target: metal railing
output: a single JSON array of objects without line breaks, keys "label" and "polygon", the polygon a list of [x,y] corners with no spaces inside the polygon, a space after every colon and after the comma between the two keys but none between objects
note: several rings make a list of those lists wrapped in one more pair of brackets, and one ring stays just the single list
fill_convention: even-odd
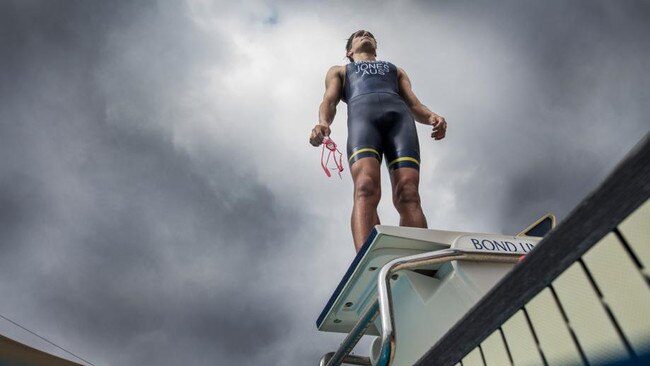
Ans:
[{"label": "metal railing", "polygon": [[[353,355],[348,355],[343,358],[342,363],[356,365],[368,366],[372,364],[369,357],[365,357]],[[329,352],[322,357],[320,361],[319,366],[325,366],[331,359],[334,356],[335,352]]]},{"label": "metal railing", "polygon": [[395,259],[384,265],[378,275],[378,293],[377,298],[365,311],[359,320],[339,347],[337,351],[325,354],[320,361],[320,366],[338,366],[344,363],[359,365],[371,365],[370,359],[366,357],[353,356],[349,354],[364,334],[371,322],[375,320],[378,314],[381,314],[381,346],[377,366],[387,366],[391,364],[395,355],[396,341],[390,284],[391,277],[401,270],[413,270],[432,265],[444,263],[456,260],[483,262],[516,263],[522,254],[506,253],[484,253],[468,251],[460,249],[444,249]]},{"label": "metal railing", "polygon": [[[525,257],[525,265],[517,266],[510,272],[433,346],[417,361],[416,366],[434,366],[471,365],[467,358],[478,359],[480,365],[503,365],[509,362],[489,362],[484,342],[503,343],[502,355],[513,364],[520,364],[506,341],[507,336],[502,329],[510,319],[518,318],[523,328],[530,327],[530,354],[539,353],[539,364],[544,364],[544,339],[539,338],[530,315],[536,315],[525,308],[539,296],[545,297],[548,305],[557,308],[556,316],[560,325],[555,329],[550,339],[557,339],[562,330],[567,344],[574,344],[576,363],[590,364],[601,363],[599,353],[602,345],[618,343],[622,354],[628,353],[633,359],[637,351],[630,344],[630,335],[626,334],[609,303],[618,298],[603,291],[598,282],[606,282],[607,276],[602,276],[598,281],[583,256],[593,255],[600,250],[602,240],[609,240],[609,246],[620,252],[621,263],[626,262],[618,267],[613,267],[611,258],[606,256],[605,268],[617,271],[625,267],[634,273],[623,281],[618,273],[611,277],[620,279],[614,288],[623,284],[629,285],[631,277],[636,279],[637,287],[628,294],[645,295],[650,287],[650,257],[641,258],[642,249],[648,247],[647,236],[637,241],[637,254],[631,246],[630,238],[625,238],[625,230],[621,227],[650,197],[650,133],[648,133],[602,183],[599,187],[586,197],[558,226],[536,245],[535,250]],[[570,283],[566,278],[567,270],[582,278],[584,294],[591,294],[595,307],[602,314],[600,324],[607,324],[613,335],[610,342],[599,342],[595,348],[597,356],[589,361],[589,351],[578,335],[564,302],[556,282],[563,276],[566,283]],[[640,322],[649,309],[646,305],[636,318]],[[595,333],[586,328],[583,334],[590,336],[602,332]],[[576,288],[572,287],[565,299],[570,299]],[[580,307],[575,313],[580,317],[585,311]],[[625,301],[634,304],[638,303],[626,297]],[[642,221],[642,225],[647,225],[647,221]],[[549,345],[545,350],[553,350]]]}]

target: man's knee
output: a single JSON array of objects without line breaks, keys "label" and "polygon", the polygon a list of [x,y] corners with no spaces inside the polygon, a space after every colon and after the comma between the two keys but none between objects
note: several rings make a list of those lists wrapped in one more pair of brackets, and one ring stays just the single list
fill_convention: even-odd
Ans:
[{"label": "man's knee", "polygon": [[355,182],[354,195],[355,200],[366,200],[378,203],[381,195],[380,188],[380,182],[367,175],[360,175]]},{"label": "man's knee", "polygon": [[406,209],[420,206],[420,198],[418,189],[418,185],[416,181],[409,179],[404,179],[399,181],[395,184],[395,188],[393,194],[393,201],[396,208],[401,209]]}]

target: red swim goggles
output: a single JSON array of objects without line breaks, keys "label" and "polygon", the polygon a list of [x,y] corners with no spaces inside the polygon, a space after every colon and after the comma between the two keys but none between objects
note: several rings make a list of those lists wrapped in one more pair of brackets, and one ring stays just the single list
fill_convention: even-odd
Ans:
[{"label": "red swim goggles", "polygon": [[[330,169],[333,170],[338,170],[339,177],[342,179],[341,173],[344,169],[342,163],[342,153],[338,149],[336,143],[331,139],[329,137],[325,137],[322,144],[321,159],[321,164],[324,171],[327,176],[331,177]],[[333,168],[328,168],[328,164],[331,157],[337,167]],[[325,149],[329,150],[328,151],[327,159],[324,161]],[[338,153],[338,158],[336,157]]]}]

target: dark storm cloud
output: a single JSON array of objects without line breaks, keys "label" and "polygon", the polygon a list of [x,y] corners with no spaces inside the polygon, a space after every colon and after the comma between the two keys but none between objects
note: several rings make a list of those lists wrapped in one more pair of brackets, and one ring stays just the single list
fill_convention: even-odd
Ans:
[{"label": "dark storm cloud", "polygon": [[650,97],[650,41],[646,36],[650,31],[650,3],[641,1],[626,3],[580,1],[542,3],[531,2],[536,9],[525,9],[536,17],[514,16],[522,20],[518,37],[526,44],[525,53],[537,72],[533,79],[540,89],[530,97],[542,101],[541,108],[532,111],[532,118],[538,126],[530,131],[535,139],[545,141],[532,144],[533,148],[539,155],[514,174],[507,189],[511,201],[504,206],[504,212],[512,212],[529,205],[539,212],[545,209],[564,215],[595,187],[632,146],[650,129],[650,123],[647,118],[650,108],[646,102]]},{"label": "dark storm cloud", "polygon": [[[650,128],[648,120],[650,92],[650,43],[650,4],[646,1],[620,2],[598,1],[505,1],[479,3],[464,1],[427,3],[423,5],[443,18],[454,19],[450,24],[467,27],[469,55],[485,61],[485,69],[481,71],[490,75],[493,101],[472,101],[470,112],[464,110],[450,118],[450,141],[463,147],[449,146],[449,155],[442,164],[442,169],[460,175],[468,171],[472,172],[470,180],[462,180],[455,188],[459,208],[470,221],[492,218],[496,231],[515,233],[544,212],[554,212],[561,218],[603,179],[605,175]],[[478,82],[472,79],[453,85],[455,93]],[[464,131],[454,130],[453,122],[465,122],[473,126]],[[498,108],[488,105],[497,101]],[[452,28],[449,35],[459,31]],[[443,104],[440,113],[446,113]]]},{"label": "dark storm cloud", "polygon": [[[0,154],[2,158],[0,173],[0,272],[6,280],[0,284],[3,312],[18,314],[21,300],[30,303],[20,322],[54,339],[98,364],[214,364],[219,361],[232,364],[256,364],[256,356],[280,338],[280,323],[289,319],[274,292],[272,277],[260,278],[275,250],[287,242],[288,225],[302,222],[294,208],[276,201],[273,194],[227,156],[213,153],[198,160],[174,146],[164,121],[166,111],[174,113],[174,93],[181,91],[195,62],[206,62],[201,53],[213,47],[198,36],[188,38],[189,21],[183,17],[184,7],[166,4],[119,2],[18,2],[0,4],[1,46],[8,56],[0,58]],[[183,58],[191,52],[192,62]]]},{"label": "dark storm cloud", "polygon": [[[441,2],[303,4],[296,12],[294,4],[273,3],[195,2],[188,8],[178,2],[140,1],[5,1],[0,3],[0,259],[0,311],[98,364],[143,365],[151,364],[298,365],[317,362],[319,356],[337,346],[341,337],[315,333],[312,323],[351,256],[346,199],[331,199],[331,180],[317,180],[300,171],[306,161],[319,169],[316,158],[291,147],[270,185],[258,179],[254,159],[276,163],[268,146],[245,146],[240,141],[271,141],[290,130],[300,130],[300,143],[306,146],[304,121],[312,121],[319,99],[306,115],[281,113],[283,109],[299,110],[316,87],[320,98],[325,65],[312,85],[295,64],[285,73],[286,54],[302,62],[304,54],[326,55],[329,36],[342,38],[370,20],[385,27],[385,45],[404,43],[396,54],[422,68],[408,67],[419,96],[435,96],[432,108],[450,119],[449,137],[434,150],[441,155],[431,185],[422,189],[435,192],[438,183],[451,185],[451,202],[440,210],[459,218],[454,229],[477,230],[479,223],[492,231],[515,232],[547,210],[563,215],[578,202],[649,128],[648,2],[526,1],[506,0],[481,4],[465,1]],[[325,198],[325,206],[303,192],[277,192],[287,178],[315,183],[306,191]],[[433,28],[461,45],[437,43],[432,34],[420,34]],[[324,64],[341,62],[339,39]],[[446,55],[460,55],[462,65],[444,65]],[[432,193],[428,202],[435,210],[441,201]],[[432,168],[430,156],[424,158],[423,170]],[[197,79],[216,84],[211,90]],[[210,115],[192,126],[202,113]],[[468,100],[478,94],[486,100]],[[442,23],[429,23],[432,15]],[[439,88],[438,79],[449,84]]]}]

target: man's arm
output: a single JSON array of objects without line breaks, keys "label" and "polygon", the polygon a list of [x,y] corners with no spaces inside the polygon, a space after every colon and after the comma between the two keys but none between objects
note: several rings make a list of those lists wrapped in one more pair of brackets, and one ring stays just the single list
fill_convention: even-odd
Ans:
[{"label": "man's arm", "polygon": [[407,104],[413,114],[416,121],[434,127],[431,135],[434,139],[439,140],[445,137],[447,125],[444,117],[440,116],[428,109],[425,105],[421,103],[412,90],[411,82],[406,73],[403,69],[398,68],[398,82],[400,94]]},{"label": "man's arm", "polygon": [[324,96],[319,108],[319,122],[312,130],[310,137],[310,143],[314,146],[319,146],[322,142],[324,137],[330,135],[330,129],[329,127],[333,122],[336,112],[336,107],[341,99],[342,87],[342,66],[333,66],[327,71],[325,82],[325,91]]}]

